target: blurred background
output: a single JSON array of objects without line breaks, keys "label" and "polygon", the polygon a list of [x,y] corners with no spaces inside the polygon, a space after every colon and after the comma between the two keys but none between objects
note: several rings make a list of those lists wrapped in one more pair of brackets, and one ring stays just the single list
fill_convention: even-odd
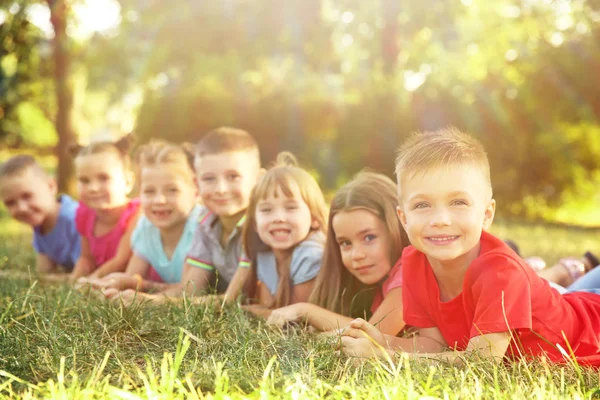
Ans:
[{"label": "blurred background", "polygon": [[477,136],[488,149],[500,216],[598,226],[600,221],[600,0],[361,0],[0,0],[0,159],[25,151],[38,155],[57,173],[62,189],[70,190],[71,161],[65,150],[70,143],[115,138],[133,130],[141,144],[154,137],[193,142],[212,129],[225,124],[246,129],[258,139],[265,165],[272,161],[279,150],[291,150],[316,175],[325,191],[331,192],[365,166],[392,176],[395,148],[412,131],[438,129],[452,124]]}]

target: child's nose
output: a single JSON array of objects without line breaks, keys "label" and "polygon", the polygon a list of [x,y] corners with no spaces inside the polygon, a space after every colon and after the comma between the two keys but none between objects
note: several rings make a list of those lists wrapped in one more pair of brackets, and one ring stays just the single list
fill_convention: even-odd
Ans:
[{"label": "child's nose", "polygon": [[225,180],[223,179],[217,179],[216,184],[216,189],[217,193],[225,193],[227,190],[227,184]]},{"label": "child's nose", "polygon": [[285,210],[281,209],[277,209],[274,213],[274,217],[276,221],[285,221],[286,219],[286,215]]},{"label": "child's nose", "polygon": [[365,258],[365,253],[360,246],[355,246],[352,251],[352,259],[356,261],[361,260]]},{"label": "child's nose", "polygon": [[451,223],[451,216],[449,211],[445,208],[441,208],[436,210],[432,216],[430,223],[431,226],[449,226]]},{"label": "child's nose", "polygon": [[23,212],[27,210],[28,209],[28,205],[26,201],[21,200],[16,202],[16,207],[15,207],[17,212]]}]

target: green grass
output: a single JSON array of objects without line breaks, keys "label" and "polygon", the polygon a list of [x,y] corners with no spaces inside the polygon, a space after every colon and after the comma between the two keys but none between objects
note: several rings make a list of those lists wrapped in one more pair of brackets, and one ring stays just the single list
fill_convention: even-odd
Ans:
[{"label": "green grass", "polygon": [[[305,399],[326,397],[383,399],[416,398],[482,399],[495,398],[600,398],[598,373],[592,370],[548,365],[541,362],[534,364],[495,365],[472,358],[463,368],[438,363],[398,361],[397,365],[361,362],[338,355],[331,340],[297,330],[283,332],[269,327],[234,307],[219,312],[207,307],[180,305],[120,307],[87,297],[63,285],[44,285],[34,280],[0,279],[0,398],[161,398],[280,398]],[[493,233],[516,240],[525,255],[542,255],[551,260],[600,248],[599,231],[564,227],[497,223]],[[20,230],[0,237],[0,270],[25,269],[34,262],[27,231]]]}]

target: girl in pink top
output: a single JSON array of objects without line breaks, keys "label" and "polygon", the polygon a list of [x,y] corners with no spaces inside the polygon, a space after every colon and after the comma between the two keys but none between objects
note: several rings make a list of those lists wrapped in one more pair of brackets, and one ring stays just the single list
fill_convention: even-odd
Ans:
[{"label": "girl in pink top", "polygon": [[73,271],[73,279],[84,276],[101,277],[109,273],[124,271],[132,254],[129,243],[131,234],[138,216],[139,199],[130,200],[127,196],[133,187],[134,177],[130,169],[130,159],[128,153],[132,137],[127,136],[116,142],[98,142],[79,148],[75,160],[76,175],[81,204],[76,213],[76,227],[81,236],[81,255]]},{"label": "girl in pink top", "polygon": [[[372,315],[369,321],[377,325],[382,332],[393,335],[398,334],[405,326],[402,316],[402,270],[399,260],[403,249],[409,242],[396,216],[397,196],[394,182],[381,174],[362,172],[337,192],[331,204],[326,244],[321,268],[308,303],[298,303],[274,310],[269,318],[268,323],[281,325],[291,321],[304,321],[318,330],[326,331],[346,327],[358,315],[363,315],[371,309]],[[369,298],[364,301],[365,293]]]}]

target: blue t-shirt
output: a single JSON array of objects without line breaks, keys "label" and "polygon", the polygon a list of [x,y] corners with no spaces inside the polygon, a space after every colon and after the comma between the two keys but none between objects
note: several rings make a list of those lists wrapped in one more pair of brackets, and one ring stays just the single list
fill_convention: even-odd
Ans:
[{"label": "blue t-shirt", "polygon": [[75,222],[75,216],[79,203],[67,195],[61,195],[58,200],[60,203],[60,209],[58,218],[55,225],[51,231],[44,234],[42,234],[38,226],[34,228],[33,245],[36,252],[45,255],[58,265],[60,265],[70,271],[73,269],[80,255],[80,236],[76,229]]},{"label": "blue t-shirt", "polygon": [[[315,279],[321,266],[321,261],[324,248],[324,236],[320,231],[312,234],[297,246],[293,251],[292,258],[290,264],[290,278],[292,285],[297,285]],[[275,256],[272,251],[267,251],[263,252],[258,252],[256,261],[257,269],[257,277],[269,290],[273,297],[277,292],[279,280]]]},{"label": "blue t-shirt", "polygon": [[145,259],[155,270],[164,282],[169,283],[180,283],[184,263],[191,245],[194,233],[198,225],[197,221],[202,209],[200,206],[195,206],[190,213],[188,217],[181,237],[170,259],[167,256],[164,251],[159,229],[156,227],[144,216],[140,218],[132,235],[131,240],[131,247],[133,252],[137,255]]}]

